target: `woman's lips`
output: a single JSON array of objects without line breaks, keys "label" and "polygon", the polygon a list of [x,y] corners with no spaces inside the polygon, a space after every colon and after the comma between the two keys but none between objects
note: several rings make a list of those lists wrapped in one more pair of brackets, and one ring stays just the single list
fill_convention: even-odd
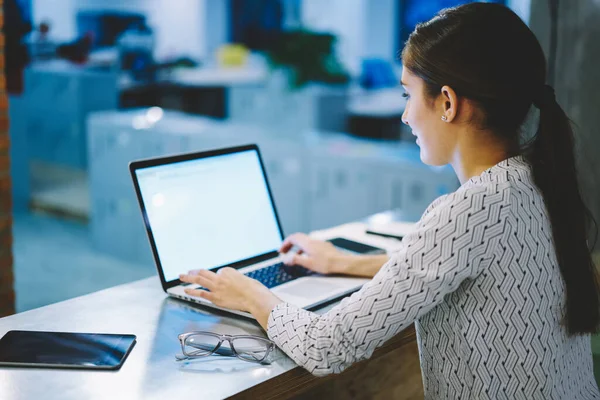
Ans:
[{"label": "woman's lips", "polygon": [[411,134],[417,138],[416,140],[416,144],[419,145],[420,143],[418,136],[413,132],[415,131],[411,131]]}]

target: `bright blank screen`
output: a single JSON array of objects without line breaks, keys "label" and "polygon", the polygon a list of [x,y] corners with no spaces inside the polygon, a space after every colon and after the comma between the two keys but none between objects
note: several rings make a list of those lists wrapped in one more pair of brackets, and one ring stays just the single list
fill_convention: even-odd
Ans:
[{"label": "bright blank screen", "polygon": [[282,240],[275,214],[257,153],[254,149],[248,151],[141,169],[136,172],[143,200],[166,281],[175,280],[179,274],[194,269],[208,269],[243,260],[277,250]]}]

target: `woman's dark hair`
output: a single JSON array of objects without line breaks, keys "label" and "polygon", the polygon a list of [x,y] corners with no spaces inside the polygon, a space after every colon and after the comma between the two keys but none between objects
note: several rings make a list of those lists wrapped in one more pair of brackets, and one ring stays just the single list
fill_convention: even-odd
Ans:
[{"label": "woman's dark hair", "polygon": [[[431,20],[418,26],[410,36],[402,53],[403,66],[424,80],[426,95],[430,98],[436,98],[444,85],[450,86],[458,95],[471,99],[478,105],[482,115],[481,127],[492,132],[506,144],[510,151],[522,153],[531,165],[533,178],[543,197],[552,227],[552,235],[560,270],[566,286],[566,324],[569,334],[590,333],[596,332],[600,317],[599,296],[594,264],[588,246],[587,235],[594,221],[581,196],[578,184],[574,152],[574,135],[569,119],[555,99],[553,89],[546,84],[546,62],[542,48],[533,33],[515,13],[505,6],[489,3],[471,3],[457,7],[443,10]],[[533,104],[541,110],[537,134],[523,146],[519,146],[521,129]]]}]

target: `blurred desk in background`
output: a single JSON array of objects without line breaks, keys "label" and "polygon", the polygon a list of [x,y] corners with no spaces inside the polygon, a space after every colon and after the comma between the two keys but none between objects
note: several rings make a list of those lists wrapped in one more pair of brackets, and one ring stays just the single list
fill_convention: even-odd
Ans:
[{"label": "blurred desk in background", "polygon": [[358,92],[353,94],[348,108],[348,132],[357,136],[378,139],[397,140],[404,139],[412,142],[411,136],[403,133],[409,131],[403,127],[402,118],[406,104],[406,99],[402,96],[403,92],[402,88],[367,90]]},{"label": "blurred desk in background", "polygon": [[[87,170],[87,149],[85,123],[88,114],[94,111],[149,106],[156,106],[223,119],[227,117],[229,88],[233,85],[258,84],[266,79],[267,71],[263,68],[176,68],[160,75],[159,79],[154,83],[134,82],[122,73],[111,67],[85,64],[79,65],[63,60],[51,60],[31,64],[24,72],[24,90],[22,95],[12,98],[10,103],[11,123],[11,140],[19,145],[19,158],[25,162],[19,164],[23,177],[19,176],[19,181],[28,179],[29,173],[28,161],[32,160],[80,170]],[[17,196],[18,206],[27,207],[27,188],[19,188]]]},{"label": "blurred desk in background", "polygon": [[159,73],[156,80],[152,82],[135,82],[125,74],[119,78],[120,108],[133,108],[157,106],[162,108],[221,119],[229,118],[228,98],[232,87],[262,84],[267,79],[268,71],[263,68],[232,68],[210,67],[200,67],[196,68],[177,68]]},{"label": "blurred desk in background", "polygon": [[264,68],[230,67],[205,67],[201,68],[188,68],[176,69],[168,74],[167,80],[175,84],[183,86],[204,87],[226,86],[264,83],[268,77],[269,71]]},{"label": "blurred desk in background", "polygon": [[115,110],[118,104],[117,74],[109,69],[88,68],[59,60],[33,64],[25,70],[24,90],[19,100],[11,104],[11,124],[13,120],[17,126],[10,134],[26,138],[28,157],[41,161],[79,169],[86,169],[87,162],[85,121],[88,113],[100,110]]}]

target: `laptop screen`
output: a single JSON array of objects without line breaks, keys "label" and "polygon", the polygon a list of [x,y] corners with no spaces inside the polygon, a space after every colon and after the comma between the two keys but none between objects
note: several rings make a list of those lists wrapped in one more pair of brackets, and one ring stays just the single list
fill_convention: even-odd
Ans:
[{"label": "laptop screen", "polygon": [[136,173],[142,199],[153,236],[165,279],[168,282],[178,278],[179,274],[194,269],[209,269],[244,260],[278,250],[282,240],[273,204],[271,200],[257,151],[248,150],[240,152],[138,169]]}]

